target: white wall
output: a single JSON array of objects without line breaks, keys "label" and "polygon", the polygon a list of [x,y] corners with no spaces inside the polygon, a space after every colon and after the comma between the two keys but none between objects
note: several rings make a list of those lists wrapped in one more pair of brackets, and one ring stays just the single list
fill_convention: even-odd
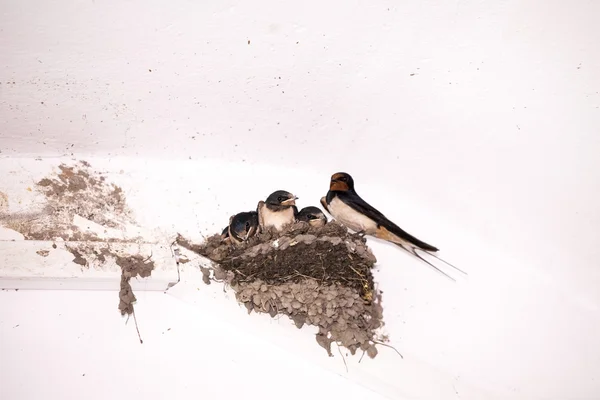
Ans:
[{"label": "white wall", "polygon": [[[594,24],[600,5],[594,2],[473,1],[445,2],[304,2],[292,5],[275,2],[102,2],[11,2],[3,0],[0,9],[0,155],[9,157],[66,156],[105,158],[114,171],[125,170],[123,182],[142,222],[171,233],[180,229],[214,231],[237,207],[249,208],[273,189],[288,188],[313,205],[326,191],[330,174],[343,169],[355,177],[358,193],[410,232],[441,248],[444,257],[470,272],[468,282],[454,286],[390,246],[371,241],[380,263],[379,280],[385,292],[388,330],[409,361],[424,366],[421,374],[439,373],[468,387],[467,391],[507,398],[592,399],[599,393],[600,275],[598,264],[600,233],[600,49],[597,45],[600,31]],[[233,182],[239,174],[257,179],[244,189],[249,199],[240,205]],[[376,368],[387,383],[398,386],[397,361]],[[19,347],[19,336],[9,336],[0,351]],[[193,173],[218,169],[222,175],[195,178]],[[415,383],[408,392],[414,398],[428,394]],[[202,207],[217,207],[216,213],[202,213]],[[0,190],[21,195],[16,186]],[[467,395],[446,391],[443,398]]]}]

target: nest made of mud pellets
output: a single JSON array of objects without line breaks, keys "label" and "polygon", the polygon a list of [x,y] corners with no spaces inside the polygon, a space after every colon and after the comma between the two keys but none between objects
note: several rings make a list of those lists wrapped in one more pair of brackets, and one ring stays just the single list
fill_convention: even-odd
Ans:
[{"label": "nest made of mud pellets", "polygon": [[385,337],[378,337],[376,331],[383,326],[381,295],[374,287],[372,269],[376,261],[364,238],[352,233],[334,220],[317,229],[301,222],[293,224],[280,232],[270,231],[258,234],[242,244],[235,246],[224,242],[219,234],[213,235],[200,245],[193,245],[179,235],[178,244],[213,261],[213,268],[202,268],[205,283],[210,284],[211,269],[215,280],[227,282],[234,291],[237,300],[245,305],[248,311],[268,313],[273,317],[279,314],[288,315],[300,329],[304,324],[318,326],[317,341],[331,355],[331,342],[348,348],[353,355],[359,349],[364,350],[373,359],[377,353],[376,344],[387,341]]}]

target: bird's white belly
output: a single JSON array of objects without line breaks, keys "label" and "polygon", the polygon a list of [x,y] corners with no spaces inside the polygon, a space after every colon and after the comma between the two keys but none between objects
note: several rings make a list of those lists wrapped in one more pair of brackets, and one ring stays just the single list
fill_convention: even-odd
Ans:
[{"label": "bird's white belly", "polygon": [[356,232],[360,232],[363,231],[368,234],[372,234],[376,232],[377,228],[376,222],[362,214],[354,210],[336,197],[334,197],[328,206],[328,210],[333,217],[339,222]]},{"label": "bird's white belly", "polygon": [[291,207],[283,211],[275,212],[270,210],[264,205],[263,213],[264,223],[266,227],[272,226],[276,228],[274,229],[281,230],[286,225],[294,222],[294,211]]}]

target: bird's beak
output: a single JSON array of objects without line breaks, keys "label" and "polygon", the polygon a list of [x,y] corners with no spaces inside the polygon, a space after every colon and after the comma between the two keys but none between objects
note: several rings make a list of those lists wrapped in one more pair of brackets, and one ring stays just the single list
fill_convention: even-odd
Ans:
[{"label": "bird's beak", "polygon": [[244,241],[246,241],[256,232],[256,228],[252,227],[246,232],[246,233]]},{"label": "bird's beak", "polygon": [[295,205],[295,200],[299,199],[297,198],[299,197],[294,196],[293,197],[282,202],[282,204],[287,205]]}]

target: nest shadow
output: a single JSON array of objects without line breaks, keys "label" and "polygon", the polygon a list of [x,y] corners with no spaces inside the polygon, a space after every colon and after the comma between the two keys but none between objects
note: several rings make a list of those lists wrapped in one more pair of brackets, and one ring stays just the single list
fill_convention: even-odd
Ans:
[{"label": "nest shadow", "polygon": [[376,331],[384,325],[381,302],[381,293],[375,289],[372,271],[376,259],[368,247],[364,238],[352,233],[334,220],[322,227],[316,228],[301,222],[290,225],[281,232],[267,231],[256,235],[243,244],[235,245],[225,242],[219,234],[215,234],[199,245],[192,244],[180,235],[177,240],[180,245],[213,261],[212,268],[202,268],[204,282],[208,284],[213,280],[224,282],[234,290],[237,300],[245,305],[249,312],[269,313],[273,318],[279,315],[288,315],[300,329],[305,324],[318,327],[317,341],[331,357],[331,342],[345,347],[354,355],[359,348],[373,358],[377,355],[376,345],[388,340],[379,336]]}]

